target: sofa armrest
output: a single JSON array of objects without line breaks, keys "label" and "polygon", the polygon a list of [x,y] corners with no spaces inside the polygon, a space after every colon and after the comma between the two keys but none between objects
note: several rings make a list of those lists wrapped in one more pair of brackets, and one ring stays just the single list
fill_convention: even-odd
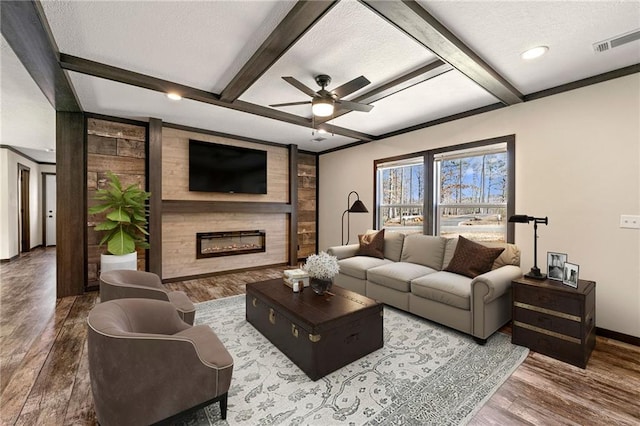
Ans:
[{"label": "sofa armrest", "polygon": [[512,304],[510,296],[511,281],[522,276],[522,271],[518,266],[510,265],[506,265],[483,274],[476,277],[471,281],[471,291],[472,335],[481,340],[485,340],[507,322],[512,318]]},{"label": "sofa armrest", "polygon": [[338,258],[338,260],[346,258],[355,256],[359,248],[359,244],[349,244],[351,245],[336,246],[330,247],[327,251],[328,254],[334,256]]},{"label": "sofa armrest", "polygon": [[488,303],[496,299],[506,293],[511,288],[511,281],[522,276],[522,271],[518,266],[510,265],[506,265],[475,277],[471,283],[471,294],[472,300],[482,297],[484,304]]}]

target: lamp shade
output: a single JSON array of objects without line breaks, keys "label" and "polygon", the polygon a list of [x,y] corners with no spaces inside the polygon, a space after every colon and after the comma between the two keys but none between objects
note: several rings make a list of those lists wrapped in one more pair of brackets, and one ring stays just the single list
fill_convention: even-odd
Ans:
[{"label": "lamp shade", "polygon": [[328,99],[320,98],[322,99],[312,100],[312,113],[316,116],[323,117],[327,117],[332,115],[334,111],[334,106],[332,100]]},{"label": "lamp shade", "polygon": [[352,205],[348,211],[351,213],[368,213],[368,211],[365,205],[358,198]]}]

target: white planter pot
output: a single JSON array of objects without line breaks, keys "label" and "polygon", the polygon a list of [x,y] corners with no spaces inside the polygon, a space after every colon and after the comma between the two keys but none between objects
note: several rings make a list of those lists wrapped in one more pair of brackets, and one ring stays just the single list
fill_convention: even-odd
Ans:
[{"label": "white planter pot", "polygon": [[137,252],[133,252],[125,255],[119,255],[101,254],[101,273],[112,270],[137,270]]}]

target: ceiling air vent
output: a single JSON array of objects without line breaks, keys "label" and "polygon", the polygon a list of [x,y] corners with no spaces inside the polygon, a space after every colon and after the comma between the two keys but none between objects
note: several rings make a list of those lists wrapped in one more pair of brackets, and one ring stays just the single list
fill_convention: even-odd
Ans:
[{"label": "ceiling air vent", "polygon": [[325,140],[326,140],[326,138],[319,136],[313,139],[310,140],[317,142],[321,142]]},{"label": "ceiling air vent", "polygon": [[638,40],[640,40],[640,29],[636,29],[627,33],[602,41],[593,44],[594,52],[599,53],[604,52],[622,45],[628,43]]}]

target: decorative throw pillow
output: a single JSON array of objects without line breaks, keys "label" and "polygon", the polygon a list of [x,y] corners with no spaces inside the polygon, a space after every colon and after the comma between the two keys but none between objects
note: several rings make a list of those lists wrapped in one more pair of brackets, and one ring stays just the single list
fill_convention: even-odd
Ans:
[{"label": "decorative throw pillow", "polygon": [[384,258],[384,228],[378,232],[369,234],[364,234],[358,235],[359,241],[360,246],[356,255],[367,256],[374,257],[382,259]]},{"label": "decorative throw pillow", "polygon": [[460,274],[472,278],[490,271],[495,260],[504,250],[504,248],[492,248],[479,244],[460,236],[452,259],[449,264],[444,270],[450,272]]}]

